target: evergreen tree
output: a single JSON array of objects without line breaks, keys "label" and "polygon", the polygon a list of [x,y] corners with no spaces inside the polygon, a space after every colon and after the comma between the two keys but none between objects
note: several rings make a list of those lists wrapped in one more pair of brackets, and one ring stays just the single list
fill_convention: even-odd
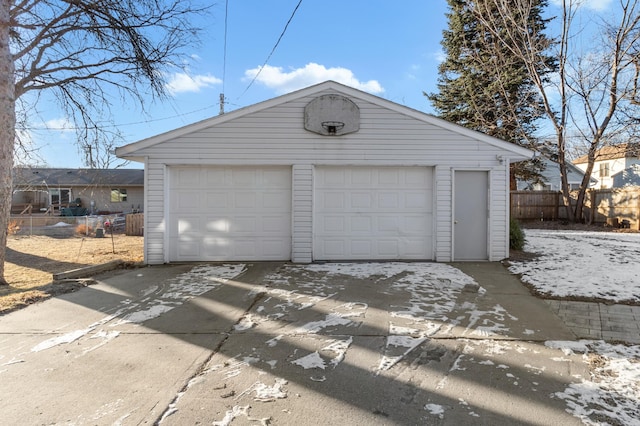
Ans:
[{"label": "evergreen tree", "polygon": [[[444,30],[442,45],[447,58],[439,65],[438,93],[426,94],[441,118],[521,146],[535,149],[537,142],[534,136],[537,120],[545,114],[539,93],[531,80],[525,63],[511,53],[510,46],[503,45],[482,23],[486,21],[505,22],[499,15],[505,10],[497,10],[489,0],[448,0],[450,11],[448,15],[448,29]],[[551,46],[552,42],[543,34],[547,23],[540,15],[548,0],[537,0],[526,19],[530,27],[530,33],[522,36],[522,43],[530,43],[533,36],[538,43]],[[515,184],[515,178],[530,179],[539,175],[541,162],[530,161],[511,165],[512,190]],[[539,66],[545,75],[555,69],[554,59],[547,55]],[[511,10],[507,13],[518,13],[518,10]]]}]

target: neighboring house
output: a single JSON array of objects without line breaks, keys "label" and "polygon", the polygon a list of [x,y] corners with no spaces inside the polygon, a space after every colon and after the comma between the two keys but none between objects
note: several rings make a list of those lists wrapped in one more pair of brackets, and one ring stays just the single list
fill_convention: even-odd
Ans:
[{"label": "neighboring house", "polygon": [[72,215],[120,213],[144,210],[144,170],[135,169],[71,169],[49,168],[13,168],[13,181],[12,214],[18,214],[27,212]]},{"label": "neighboring house", "polygon": [[613,186],[615,188],[621,188],[633,186],[640,186],[640,164],[634,164],[629,167],[613,175],[612,174]]},{"label": "neighboring house", "polygon": [[118,157],[143,162],[147,178],[145,188],[145,261],[150,264],[185,261],[262,260],[290,260],[297,262],[352,260],[499,260],[509,256],[509,162],[532,158],[531,151],[340,84],[329,81],[115,149]]},{"label": "neighboring house", "polygon": [[[608,188],[616,187],[613,176],[629,168],[635,164],[640,164],[640,143],[627,143],[623,144],[605,146],[596,152],[594,167],[592,173],[592,177],[596,178],[600,183],[599,188],[603,189]],[[584,172],[586,172],[588,161],[586,154],[572,162]]]},{"label": "neighboring house", "polygon": [[[558,163],[542,155],[539,160],[543,162],[544,168],[540,173],[543,182],[530,182],[518,180],[517,185],[517,190],[550,191],[562,191],[560,167]],[[569,186],[571,190],[578,189],[584,177],[584,172],[576,166],[567,162],[567,177]],[[593,176],[590,180],[590,187],[596,186],[598,181]]]}]

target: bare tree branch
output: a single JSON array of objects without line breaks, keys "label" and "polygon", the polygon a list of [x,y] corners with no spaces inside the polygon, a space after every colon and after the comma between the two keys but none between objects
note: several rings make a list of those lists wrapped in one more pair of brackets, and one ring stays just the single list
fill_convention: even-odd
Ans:
[{"label": "bare tree branch", "polygon": [[0,284],[4,283],[4,258],[11,197],[11,174],[15,145],[26,151],[30,148],[15,139],[16,105],[26,108],[18,113],[22,127],[42,92],[51,93],[77,129],[78,146],[83,154],[90,151],[84,162],[91,167],[107,167],[111,165],[110,151],[121,134],[104,129],[101,124],[110,121],[110,109],[116,93],[123,100],[135,100],[144,110],[144,101],[148,93],[158,100],[166,96],[164,78],[166,71],[178,67],[197,41],[200,29],[193,24],[199,16],[207,12],[208,6],[201,7],[187,0],[0,0],[0,114],[0,127],[3,131],[0,137],[0,248]]}]

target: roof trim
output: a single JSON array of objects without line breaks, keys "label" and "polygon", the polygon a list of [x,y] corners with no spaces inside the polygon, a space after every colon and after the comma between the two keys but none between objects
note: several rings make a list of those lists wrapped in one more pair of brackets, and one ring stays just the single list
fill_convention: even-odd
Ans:
[{"label": "roof trim", "polygon": [[411,108],[330,80],[230,112],[210,118],[173,130],[116,148],[115,152],[117,157],[133,159],[140,158],[138,151],[177,138],[250,114],[323,91],[332,90],[340,94],[360,99],[390,110],[409,116],[415,119],[447,130],[458,134],[478,140],[497,147],[513,154],[509,159],[515,161],[520,161],[533,158],[534,153],[530,150],[480,132],[468,129],[464,127]]},{"label": "roof trim", "polygon": [[[595,152],[595,156],[594,162],[605,161],[628,158],[632,158],[640,156],[640,143],[629,142],[625,143],[605,146],[599,149]],[[588,155],[584,155],[573,161],[573,164],[585,164],[589,162]]]}]

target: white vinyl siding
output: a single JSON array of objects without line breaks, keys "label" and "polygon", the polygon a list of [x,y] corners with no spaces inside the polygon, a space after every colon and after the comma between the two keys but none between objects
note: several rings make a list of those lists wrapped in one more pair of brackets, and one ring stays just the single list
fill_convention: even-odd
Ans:
[{"label": "white vinyl siding", "polygon": [[[444,262],[452,260],[452,169],[489,170],[491,206],[489,232],[491,261],[508,256],[508,238],[505,222],[508,218],[508,157],[523,159],[525,154],[503,142],[457,127],[421,113],[352,89],[336,90],[330,86],[327,90],[302,91],[213,118],[136,144],[136,149],[126,154],[144,160],[147,172],[145,212],[146,262],[161,263],[169,261],[166,221],[168,217],[166,197],[170,196],[165,168],[190,166],[241,166],[245,167],[286,166],[292,171],[291,228],[292,260],[299,262],[311,261],[313,257],[312,208],[317,201],[313,192],[313,171],[319,167],[331,166],[354,167],[424,167],[433,170],[433,190],[432,236],[434,243],[431,258]],[[337,92],[346,94],[360,108],[360,131],[342,136],[322,136],[303,129],[304,107],[316,97]],[[498,157],[504,157],[507,161],[500,162]]]},{"label": "white vinyl siding", "polygon": [[293,204],[292,208],[293,210],[292,219],[293,223],[292,230],[292,261],[298,263],[308,263],[312,261],[313,257],[312,251],[313,233],[313,167],[309,165],[301,166],[297,165],[293,167],[293,188],[292,192]]}]

